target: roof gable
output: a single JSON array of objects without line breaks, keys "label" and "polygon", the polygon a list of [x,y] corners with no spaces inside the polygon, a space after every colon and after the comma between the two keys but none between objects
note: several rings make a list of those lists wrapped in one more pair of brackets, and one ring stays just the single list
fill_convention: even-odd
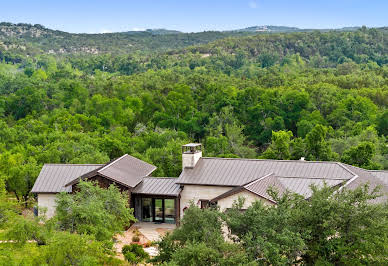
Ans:
[{"label": "roof gable", "polygon": [[127,154],[125,154],[119,158],[114,160],[109,163],[90,172],[76,178],[67,184],[67,187],[76,183],[81,179],[88,178],[97,175],[104,177],[128,187],[132,188],[139,184],[143,179],[145,177],[150,175],[157,167]]},{"label": "roof gable", "polygon": [[35,182],[33,187],[31,191],[33,193],[56,193],[65,191],[66,192],[71,192],[72,188],[70,187],[66,187],[66,184],[70,181],[82,175],[91,171],[99,168],[104,165],[98,164],[45,164],[42,168],[38,177]]}]

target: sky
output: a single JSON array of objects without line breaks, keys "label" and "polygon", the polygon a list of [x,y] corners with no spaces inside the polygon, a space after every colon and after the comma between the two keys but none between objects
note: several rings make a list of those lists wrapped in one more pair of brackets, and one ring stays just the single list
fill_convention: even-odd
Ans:
[{"label": "sky", "polygon": [[75,33],[100,33],[161,28],[172,29],[187,32],[196,32],[208,30],[229,30],[261,25],[293,26],[303,28],[337,28],[349,26],[364,26],[373,27],[388,26],[388,0],[233,0],[117,0],[61,0],[0,0],[0,21],[4,22],[42,24],[48,28]]}]

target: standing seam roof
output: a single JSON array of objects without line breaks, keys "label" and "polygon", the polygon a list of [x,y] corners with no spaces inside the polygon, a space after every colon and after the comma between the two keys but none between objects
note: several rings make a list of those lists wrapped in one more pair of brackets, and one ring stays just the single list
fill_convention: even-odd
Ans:
[{"label": "standing seam roof", "polygon": [[31,191],[33,193],[56,193],[64,191],[67,192],[71,192],[71,186],[65,187],[68,182],[84,174],[89,172],[102,166],[103,165],[97,164],[45,164],[42,168],[38,177]]},{"label": "standing seam roof", "polygon": [[181,190],[180,185],[176,184],[177,178],[154,177],[147,177],[142,179],[144,180],[134,188],[131,192],[135,194],[161,195],[170,196],[177,196],[180,194]]},{"label": "standing seam roof", "polygon": [[322,179],[347,180],[351,179],[355,174],[335,162],[290,161],[265,160],[247,159],[225,158],[210,158],[204,157],[199,160],[194,168],[185,168],[182,172],[177,183],[184,184],[215,185],[224,186],[240,186],[265,175],[269,173],[273,173],[279,177],[310,178]]}]

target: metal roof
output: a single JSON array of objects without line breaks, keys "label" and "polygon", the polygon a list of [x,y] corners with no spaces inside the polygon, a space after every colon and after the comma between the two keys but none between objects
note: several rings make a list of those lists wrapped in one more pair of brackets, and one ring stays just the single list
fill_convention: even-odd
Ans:
[{"label": "metal roof", "polygon": [[345,180],[333,179],[301,178],[289,178],[279,177],[277,178],[282,185],[287,190],[298,194],[304,196],[305,200],[306,199],[310,198],[312,194],[311,185],[314,185],[318,187],[323,187],[324,185],[325,184],[330,187],[338,186],[343,184],[347,181]]},{"label": "metal roof", "polygon": [[[383,196],[378,198],[371,202],[383,202],[388,199],[388,183],[381,180],[382,176],[385,176],[384,171],[375,171],[371,172],[367,170],[357,167],[341,163],[342,165],[351,171],[356,175],[356,178],[354,178],[348,181],[344,186],[345,187],[349,189],[354,189],[358,187],[363,184],[368,183],[369,185],[370,191],[378,186],[382,187],[381,188],[381,192],[383,193]],[[381,177],[379,179],[376,175],[376,172],[384,172],[379,174],[377,174]]]},{"label": "metal roof", "polygon": [[79,178],[86,178],[91,177],[96,175],[100,175],[113,181],[128,187],[134,187],[142,181],[143,177],[149,176],[157,167],[127,154],[117,159],[112,161],[99,169],[95,169],[89,173],[87,173],[80,177],[76,178],[66,185],[72,185],[78,182]]},{"label": "metal roof", "polygon": [[369,170],[371,171],[367,171],[370,173],[381,181],[388,185],[388,171],[381,170],[383,171],[377,170]]},{"label": "metal roof", "polygon": [[270,186],[274,187],[280,194],[285,193],[286,189],[279,181],[277,177],[272,174],[270,174],[263,177],[249,183],[243,186],[245,189],[253,193],[258,195],[271,201],[273,201],[273,200],[267,191]]},{"label": "metal roof", "polygon": [[31,191],[33,193],[56,193],[64,191],[67,192],[71,192],[71,187],[64,187],[68,182],[84,174],[101,167],[103,165],[97,164],[45,164],[42,168],[38,177]]},{"label": "metal roof", "polygon": [[177,196],[180,194],[181,190],[180,185],[176,184],[177,178],[154,177],[147,177],[142,179],[144,180],[134,188],[131,192],[135,194],[161,195],[170,196]]},{"label": "metal roof", "polygon": [[184,184],[211,185],[226,186],[241,186],[266,175],[273,172],[277,177],[298,178],[302,178],[331,180],[348,180],[352,178],[354,174],[338,163],[334,162],[293,161],[245,159],[227,158],[210,158],[204,157],[199,160],[194,168],[185,168],[182,172],[177,183]]},{"label": "metal roof", "polygon": [[269,200],[275,202],[273,198],[268,194],[268,188],[272,187],[279,192],[280,196],[287,191],[295,193],[304,196],[305,199],[308,199],[312,194],[311,185],[315,185],[321,187],[326,183],[329,187],[338,186],[342,184],[347,180],[333,179],[304,178],[286,177],[279,177],[272,174],[270,174],[263,177],[257,179],[247,184],[233,189],[211,200],[216,201],[223,198],[228,197],[244,189],[259,196]]}]

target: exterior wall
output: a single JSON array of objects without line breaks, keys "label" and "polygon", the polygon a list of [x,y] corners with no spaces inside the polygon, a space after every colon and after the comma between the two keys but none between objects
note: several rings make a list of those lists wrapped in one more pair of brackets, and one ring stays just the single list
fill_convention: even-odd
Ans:
[{"label": "exterior wall", "polygon": [[43,208],[46,210],[46,216],[47,218],[51,218],[55,213],[56,206],[56,202],[55,202],[57,194],[39,193],[37,194],[38,200],[38,215],[43,215],[44,212],[45,211],[40,209]]},{"label": "exterior wall", "polygon": [[243,204],[243,209],[247,209],[253,202],[258,201],[256,200],[262,201],[267,204],[275,204],[270,201],[254,194],[248,191],[242,191],[238,193],[237,193],[225,198],[218,200],[217,204],[220,208],[221,212],[227,209],[232,207],[234,201],[238,200],[239,197],[244,197],[245,199],[244,206]]},{"label": "exterior wall", "polygon": [[184,187],[181,193],[180,206],[180,213],[181,219],[183,216],[183,209],[186,207],[190,206],[190,201],[194,201],[194,204],[198,204],[198,200],[210,200],[232,189],[234,187],[214,186],[192,185],[184,185]]},{"label": "exterior wall", "polygon": [[201,157],[202,157],[202,151],[198,151],[200,152],[190,153],[183,153],[182,156],[182,168],[189,167],[193,168]]}]

